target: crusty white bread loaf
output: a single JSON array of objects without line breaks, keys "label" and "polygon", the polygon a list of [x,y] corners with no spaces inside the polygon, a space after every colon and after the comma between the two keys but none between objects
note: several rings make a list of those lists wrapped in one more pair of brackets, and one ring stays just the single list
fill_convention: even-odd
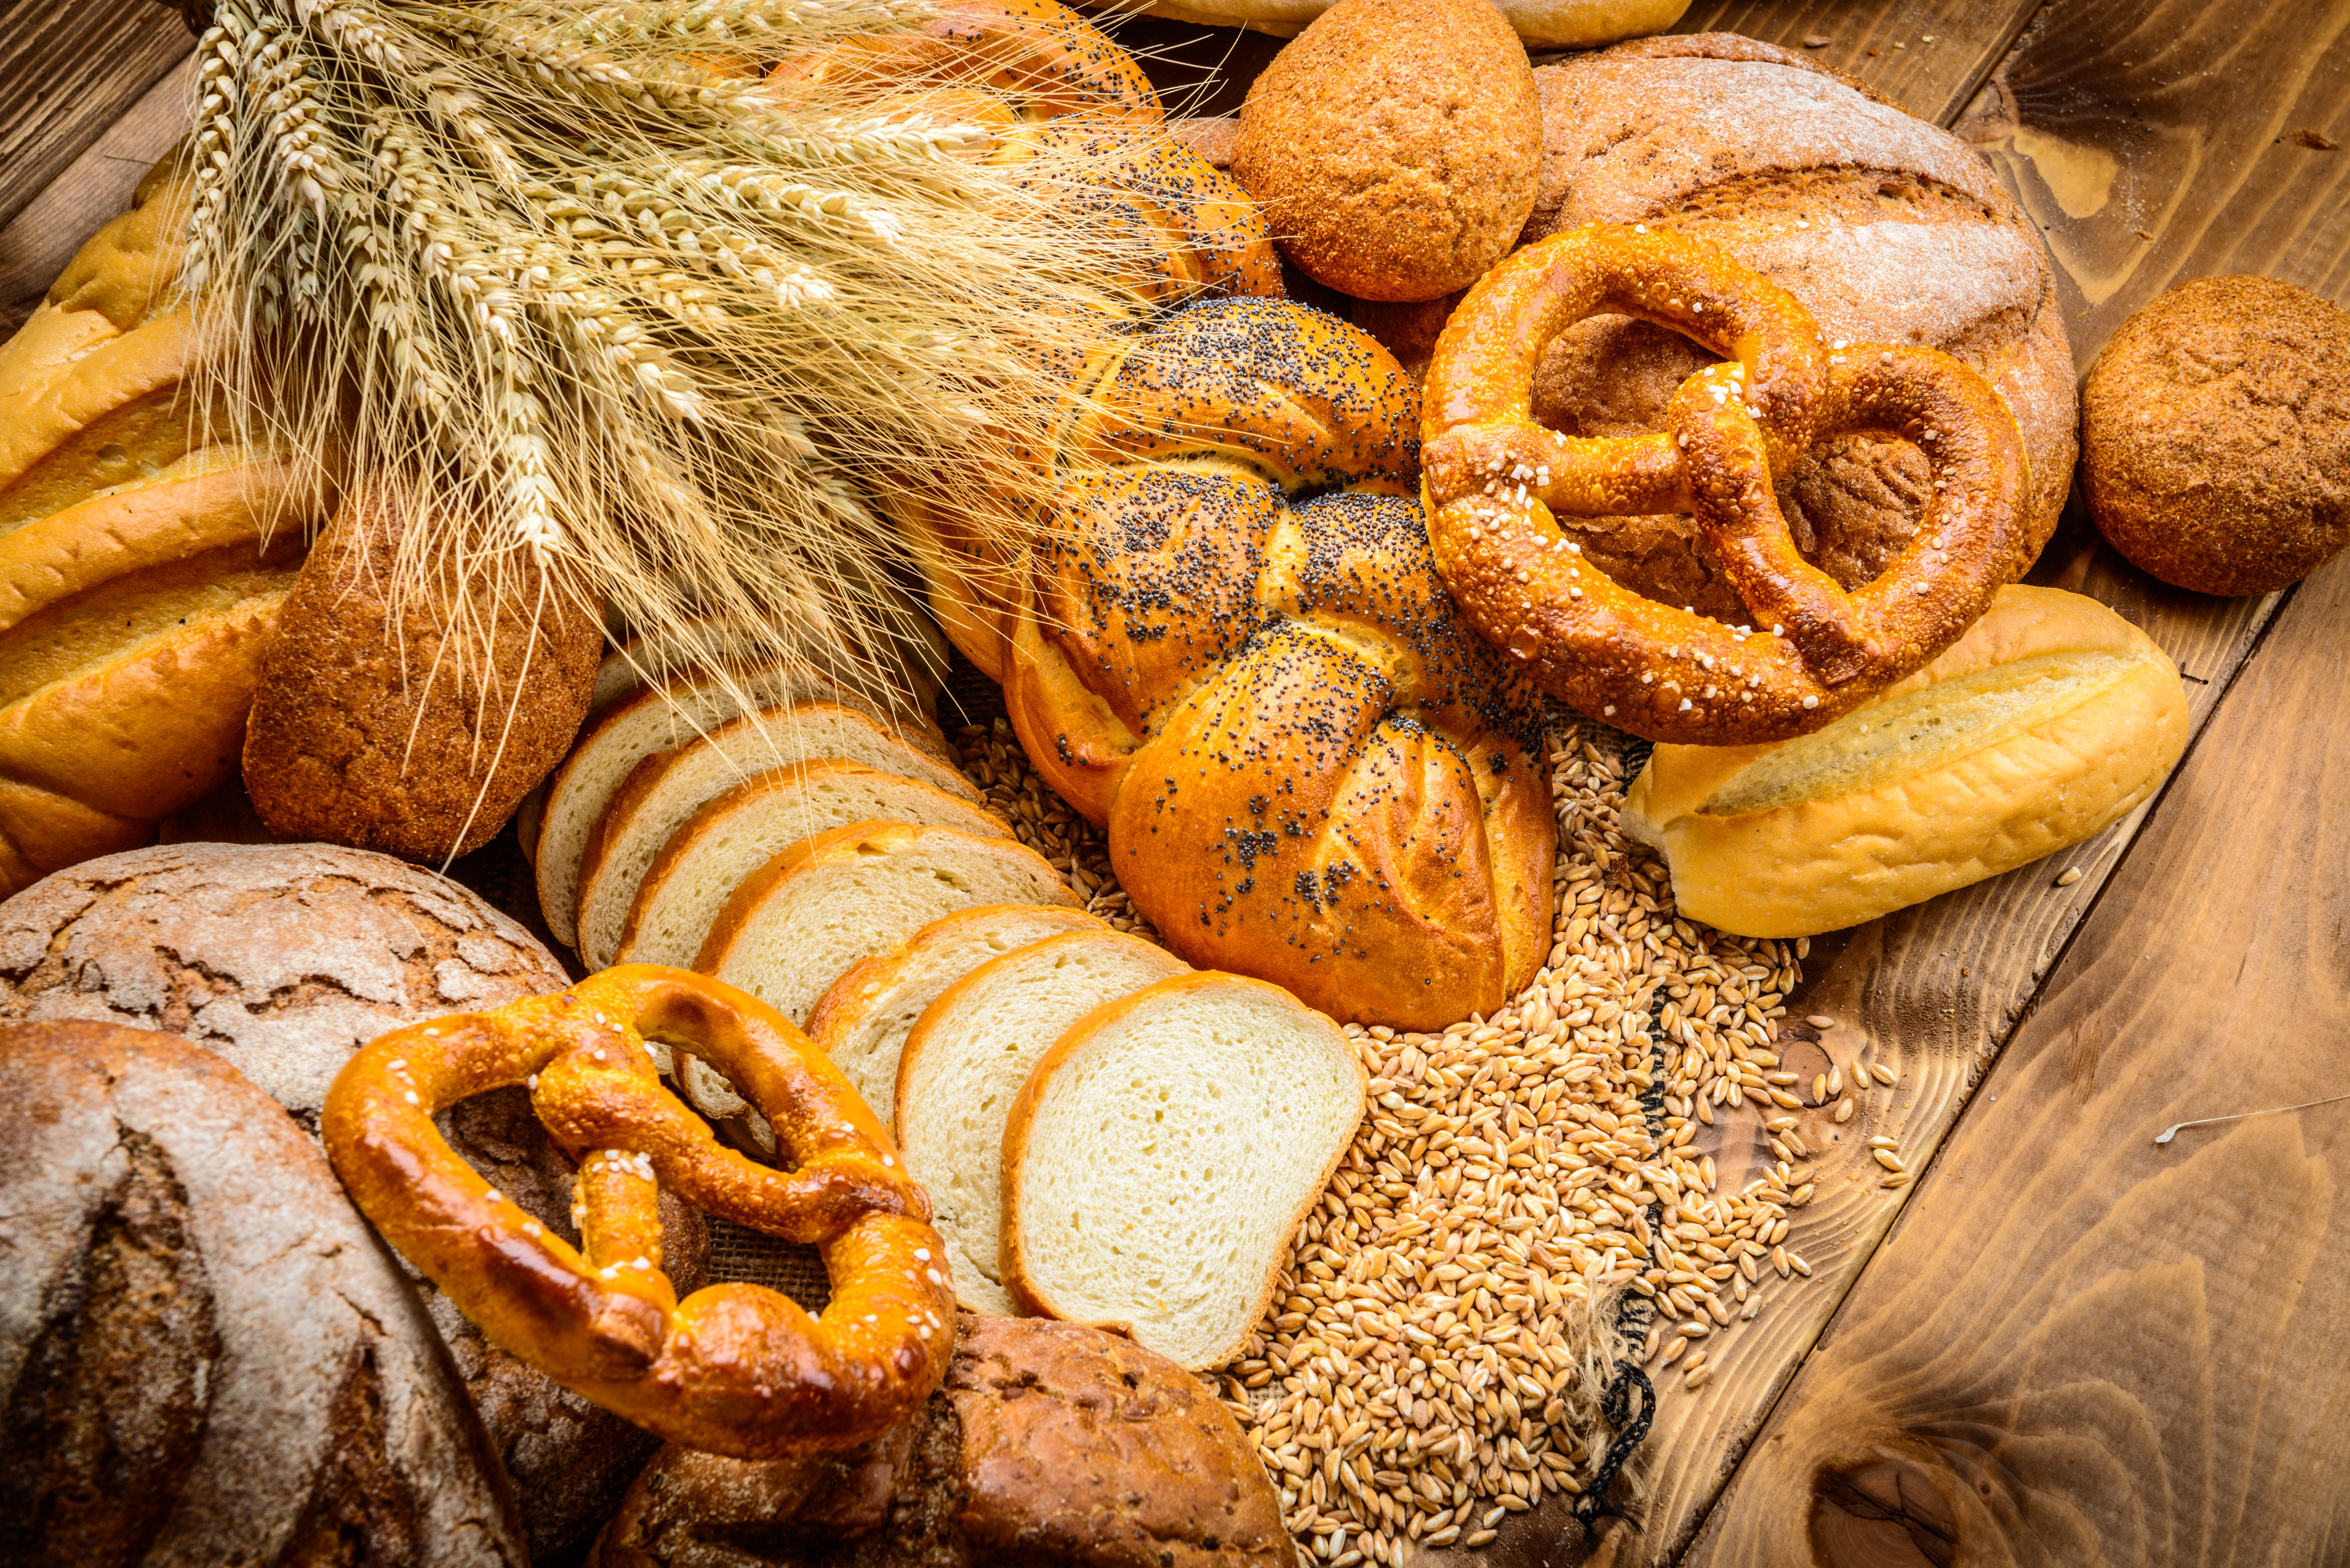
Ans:
[{"label": "crusty white bread loaf", "polygon": [[[756,773],[822,758],[841,759],[920,781],[979,807],[983,797],[961,774],[951,751],[923,732],[888,726],[863,711],[832,702],[806,701],[773,706],[735,719],[678,747],[645,757],[631,770],[592,830],[582,861],[575,917],[577,951],[591,971],[612,964],[643,877],[672,836],[703,805]],[[869,811],[851,821],[895,815]]]},{"label": "crusty white bread loaf", "polygon": [[1665,853],[1679,913],[1737,934],[1790,938],[1846,928],[2032,861],[2097,832],[2149,796],[2183,753],[2189,711],[2177,665],[2139,629],[2092,598],[2048,588],[2009,585],[1968,634],[1926,667],[1830,726],[1782,745],[1718,748],[1659,745],[1627,794],[1621,821],[1627,832]]},{"label": "crusty white bread loaf", "polygon": [[1275,985],[1210,971],[1173,977],[1097,1009],[1069,1029],[1039,1061],[1014,1105],[1004,1135],[1003,1277],[1021,1310],[1067,1320],[1128,1323],[1139,1342],[1191,1369],[1222,1366],[1235,1355],[1263,1314],[1296,1231],[1347,1149],[1363,1112],[1367,1076],[1354,1051],[1337,1027]]},{"label": "crusty white bread loaf", "polygon": [[899,947],[859,962],[832,985],[810,1012],[805,1033],[842,1071],[884,1126],[894,1126],[898,1068],[907,1036],[924,1012],[949,987],[988,961],[1053,937],[1081,931],[1107,931],[1107,923],[1080,909],[1006,904],[970,907],[931,922]]},{"label": "crusty white bread loaf", "polygon": [[1002,1163],[1007,1118],[1035,1064],[1072,1025],[1099,1006],[1190,970],[1180,960],[1140,938],[1107,930],[1056,936],[986,961],[952,985],[928,1008],[907,1037],[899,1069],[892,1128],[910,1173],[931,1197],[934,1224],[944,1240],[961,1305],[991,1315],[1015,1315],[1014,1298],[1001,1281]]},{"label": "crusty white bread loaf", "polygon": [[976,835],[950,827],[870,821],[819,834],[782,851],[738,888],[717,919],[692,968],[751,992],[798,1024],[827,989],[855,963],[897,945],[936,919],[970,905],[1011,902],[1076,906],[1077,899],[1047,861],[1014,840]]},{"label": "crusty white bread loaf", "polygon": [[636,763],[654,753],[673,749],[745,712],[799,701],[823,701],[860,707],[871,705],[805,668],[772,665],[728,671],[699,670],[661,683],[614,706],[586,732],[551,780],[533,857],[542,913],[551,931],[567,945],[576,945],[577,898],[583,858],[594,827]]},{"label": "crusty white bread loaf", "polygon": [[671,834],[642,877],[611,962],[649,962],[690,967],[734,889],[791,844],[833,828],[878,820],[949,826],[983,836],[1012,836],[1009,824],[965,794],[835,757],[765,771],[708,801]]}]

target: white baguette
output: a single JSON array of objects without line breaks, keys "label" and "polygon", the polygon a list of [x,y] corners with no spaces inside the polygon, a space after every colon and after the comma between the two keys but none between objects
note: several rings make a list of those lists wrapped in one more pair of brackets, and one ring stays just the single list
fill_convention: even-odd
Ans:
[{"label": "white baguette", "polygon": [[929,1007],[905,1040],[895,1096],[895,1136],[910,1172],[932,1199],[934,1224],[945,1241],[960,1302],[967,1310],[993,1315],[1014,1315],[1014,1300],[1001,1282],[1002,1162],[1007,1118],[1035,1063],[1077,1021],[1101,1005],[1190,970],[1180,959],[1139,938],[1107,930],[1054,937],[987,961],[952,985]]},{"label": "white baguette", "polygon": [[1087,1013],[1044,1054],[1014,1104],[1004,1136],[1003,1264],[1005,1282],[1021,1311],[1068,1320],[1126,1322],[1139,1343],[1192,1369],[1222,1366],[1237,1354],[1265,1310],[1296,1231],[1347,1147],[1363,1112],[1366,1072],[1337,1026],[1275,986],[1223,973],[1193,973],[1161,981]]},{"label": "white baguette", "polygon": [[931,1003],[967,973],[992,959],[1050,938],[1077,931],[1107,931],[1107,922],[1080,909],[1033,905],[985,905],[959,910],[925,926],[896,949],[863,961],[836,981],[812,1009],[806,1026],[809,1037],[843,1072],[885,1127],[894,1125],[899,1064],[908,1034]]},{"label": "white baguette", "polygon": [[[961,797],[973,811],[983,811],[982,794],[963,777],[944,744],[916,730],[893,729],[864,711],[832,702],[806,701],[779,705],[740,716],[679,747],[643,757],[632,769],[598,822],[583,855],[575,919],[576,948],[591,971],[615,963],[640,885],[656,857],[699,809],[754,774],[816,759],[838,759],[925,783],[935,790]],[[849,821],[897,816],[887,810],[867,810],[853,816],[811,825],[791,838]],[[639,961],[682,963],[698,949],[701,932],[685,954]],[[713,917],[731,884],[708,909]]]}]

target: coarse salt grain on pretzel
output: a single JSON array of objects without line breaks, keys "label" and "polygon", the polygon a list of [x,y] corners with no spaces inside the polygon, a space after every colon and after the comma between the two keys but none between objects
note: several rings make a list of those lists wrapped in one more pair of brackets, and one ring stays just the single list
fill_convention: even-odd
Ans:
[{"label": "coarse salt grain on pretzel", "polygon": [[[1710,244],[1643,225],[1588,224],[1525,247],[1492,270],[1451,317],[1430,363],[1423,405],[1423,494],[1440,568],[1474,622],[1548,691],[1595,715],[1654,741],[1717,745],[1779,741],[1819,728],[1925,663],[1963,633],[2012,573],[2023,545],[2027,462],[2015,421],[1991,386],[1957,360],[1929,348],[1859,344],[1829,348],[1797,300]],[[1848,592],[1801,555],[1778,508],[1773,480],[1820,438],[1856,431],[1885,431],[1919,445],[1933,467],[1933,493],[1915,537],[1877,578]],[[1544,348],[1567,327],[1605,311],[1663,325],[1728,358],[1687,379],[1669,401],[1666,431],[1603,439],[1563,436],[1533,420],[1530,381]],[[1690,512],[1752,619],[1736,626],[1638,596],[1589,563],[1558,530],[1554,515],[1606,516]]]},{"label": "coarse salt grain on pretzel", "polygon": [[[643,964],[612,969],[557,994],[399,1029],[376,1038],[343,1068],[328,1096],[320,1130],[338,1175],[375,1227],[499,1345],[577,1393],[674,1442],[752,1460],[847,1447],[867,1440],[917,1407],[943,1376],[952,1344],[953,1286],[925,1196],[897,1159],[889,1138],[837,1069],[773,1009],[722,983],[681,971]],[[536,1113],[579,1166],[574,1210],[583,1244],[575,1250],[494,1191],[441,1137],[433,1115],[466,1097],[514,1083],[528,1085]],[[815,1319],[780,1293],[743,1282],[710,1286],[679,1302],[661,1267],[657,1192],[665,1184],[709,1213],[821,1249],[835,1293]],[[758,1165],[718,1146],[708,1126],[659,1085],[647,1039],[707,1057],[774,1125],[792,1168]]]}]

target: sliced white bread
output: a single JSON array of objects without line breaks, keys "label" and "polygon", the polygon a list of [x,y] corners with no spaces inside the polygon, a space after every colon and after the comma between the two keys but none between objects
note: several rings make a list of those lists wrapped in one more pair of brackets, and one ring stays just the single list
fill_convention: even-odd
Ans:
[{"label": "sliced white bread", "polygon": [[976,835],[957,828],[870,821],[821,833],[785,849],[739,887],[720,914],[693,967],[759,997],[799,1024],[824,992],[858,961],[899,945],[928,923],[962,908],[986,903],[1034,903],[1075,907],[1078,901],[1048,862],[1016,840]]},{"label": "sliced white bread", "polygon": [[895,1106],[895,1136],[910,1174],[926,1189],[933,1206],[933,1224],[945,1241],[960,1302],[968,1310],[993,1315],[1014,1315],[1014,1300],[1001,1282],[1002,1161],[1007,1119],[1035,1064],[1072,1025],[1101,1005],[1190,970],[1182,961],[1142,939],[1110,931],[1060,935],[986,961],[951,987],[928,1008],[908,1036],[899,1066]]},{"label": "sliced white bread", "polygon": [[1021,1312],[1070,1320],[1126,1322],[1139,1343],[1192,1370],[1222,1366],[1236,1355],[1263,1314],[1295,1234],[1347,1149],[1363,1113],[1367,1075],[1336,1025],[1272,984],[1219,973],[1193,973],[1161,981],[1095,1010],[1063,1034],[1037,1064],[1014,1106],[1004,1137],[1003,1275]]},{"label": "sliced white bread", "polygon": [[954,827],[983,836],[1010,837],[1009,824],[966,795],[850,762],[826,759],[764,772],[709,801],[672,834],[644,875],[619,943],[615,962],[653,962],[688,968],[694,962],[718,916],[738,886],[793,843],[832,829],[875,819]]},{"label": "sliced white bread", "polygon": [[988,961],[1046,939],[1076,931],[1107,931],[1107,922],[1080,909],[1032,905],[987,905],[964,909],[928,924],[898,948],[861,961],[835,982],[812,1009],[806,1026],[809,1037],[839,1067],[885,1127],[893,1125],[899,1063],[908,1033],[924,1012],[949,987]]},{"label": "sliced white bread", "polygon": [[[577,952],[591,971],[614,963],[644,875],[670,840],[702,806],[755,774],[817,759],[838,759],[923,783],[983,813],[983,796],[962,774],[945,744],[920,732],[893,728],[864,711],[833,702],[807,701],[775,706],[739,717],[680,747],[645,757],[631,770],[594,828],[583,855],[575,919]],[[770,848],[828,827],[863,819],[922,820],[883,808],[813,824]],[[700,941],[700,932],[682,957],[646,961],[689,963]],[[713,917],[731,884],[709,908]],[[1008,831],[991,817],[988,832]]]},{"label": "sliced white bread", "polygon": [[587,730],[551,780],[533,859],[542,915],[557,940],[577,948],[576,915],[579,876],[588,839],[611,800],[638,762],[655,753],[674,749],[746,712],[792,701],[826,701],[863,708],[868,705],[804,669],[775,666],[723,672],[702,671],[671,680],[619,702]]}]

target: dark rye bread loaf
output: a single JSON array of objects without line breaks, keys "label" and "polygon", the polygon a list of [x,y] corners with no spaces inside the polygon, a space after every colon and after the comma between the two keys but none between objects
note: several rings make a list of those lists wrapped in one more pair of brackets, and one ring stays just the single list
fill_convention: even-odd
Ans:
[{"label": "dark rye bread loaf", "polygon": [[596,1568],[1292,1568],[1297,1551],[1284,1529],[1278,1500],[1247,1439],[1209,1389],[1170,1362],[1116,1335],[1081,1324],[959,1314],[956,1353],[942,1385],[917,1415],[866,1446],[842,1453],[754,1464],[669,1446],[640,1475],[598,1545]]},{"label": "dark rye bread loaf", "polygon": [[[1710,241],[1798,296],[1830,341],[1923,344],[1954,355],[1990,379],[2017,420],[2032,467],[2031,511],[2018,575],[2053,531],[2070,485],[2077,440],[2074,369],[2043,241],[1981,157],[1950,135],[1800,56],[1731,34],[1643,39],[1541,69],[1545,161],[1526,242],[1591,221],[1659,224]],[[1859,433],[1825,441],[1780,481],[1779,499],[1799,548],[1847,587],[1875,577],[1913,535],[1932,482],[1923,453],[1891,438]],[[1711,356],[1671,331],[1621,317],[1600,317],[1563,333],[1544,358],[1534,384],[1535,416],[1564,432],[1601,437],[1662,429],[1665,400]],[[1685,516],[1564,521],[1592,561],[1652,597],[1742,623],[1748,618]],[[1392,327],[1365,324],[1402,344]]]},{"label": "dark rye bread loaf", "polygon": [[[183,844],[124,852],[57,872],[0,905],[0,1021],[92,1019],[182,1035],[220,1054],[314,1133],[328,1085],[360,1045],[395,1025],[438,1013],[484,1009],[562,989],[568,979],[551,953],[515,922],[454,881],[387,856],[328,846]],[[515,1485],[534,1562],[567,1562],[585,1547],[656,1440],[497,1348],[420,1275],[415,1281]],[[570,1166],[530,1112],[525,1091],[511,1088],[461,1103],[442,1118],[452,1144],[492,1184],[555,1232],[573,1241]],[[700,1285],[707,1262],[707,1231],[699,1214],[664,1191],[664,1258],[681,1292]]]},{"label": "dark rye bread loaf", "polygon": [[368,1563],[384,1568],[519,1568],[525,1554],[499,1466],[413,1293],[346,1199],[316,1144],[220,1057],[167,1035],[97,1023],[0,1026],[0,1565]]}]

